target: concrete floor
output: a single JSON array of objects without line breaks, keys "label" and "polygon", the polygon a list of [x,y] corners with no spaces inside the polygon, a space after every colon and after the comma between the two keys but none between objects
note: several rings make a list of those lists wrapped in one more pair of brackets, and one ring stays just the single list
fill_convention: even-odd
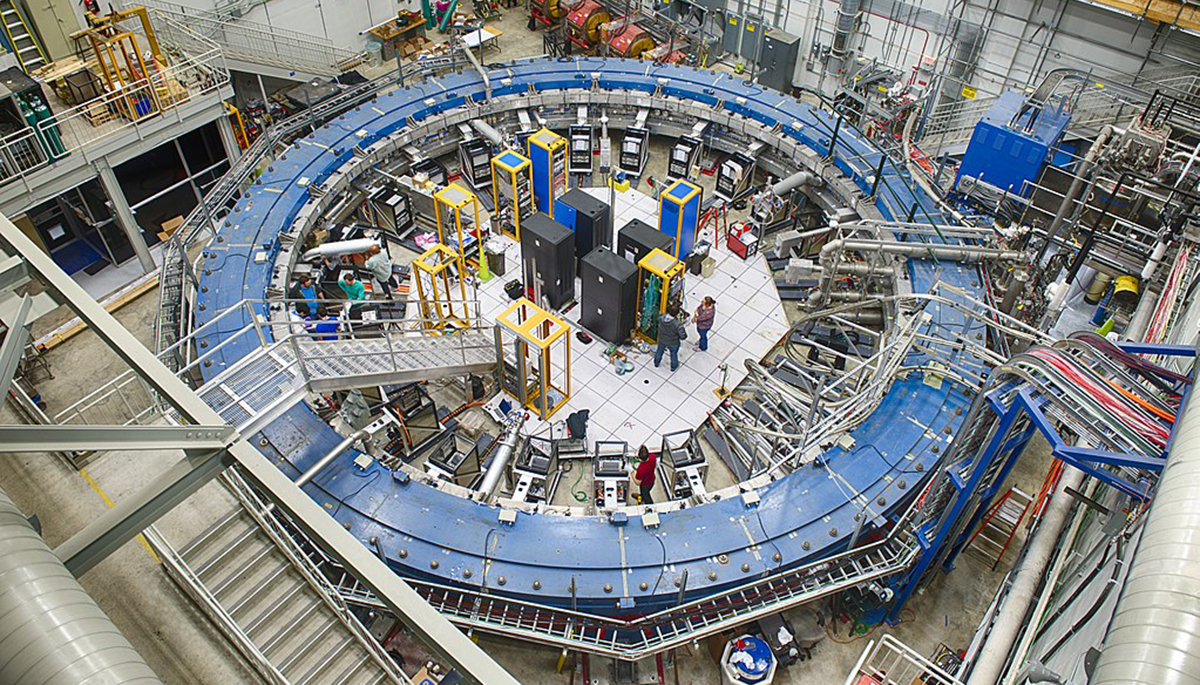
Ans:
[{"label": "concrete floor", "polygon": [[[146,548],[138,541],[131,542],[83,577],[83,584],[166,683],[237,683],[258,681],[231,648],[169,580]],[[940,642],[963,649],[1015,553],[996,572],[965,556],[956,572],[940,577],[909,603],[904,622],[895,628],[878,628],[867,636],[850,637],[845,626],[813,650],[813,659],[781,671],[775,682],[841,684],[869,640],[890,631],[922,653],[931,654]],[[0,485],[27,514],[39,515],[49,545],[60,543],[106,510],[105,497],[120,501],[178,458],[175,454],[104,454],[80,473],[49,455],[12,455],[0,460]],[[39,384],[53,414],[124,370],[124,365],[94,334],[86,331],[48,353],[56,378]],[[572,675],[554,670],[558,654],[554,649],[483,638],[480,643],[523,683],[574,683]],[[228,511],[230,497],[217,485],[209,485],[168,515],[157,526],[167,538],[179,544],[191,538],[213,512]],[[542,34],[526,31],[524,13],[511,9],[497,25],[504,30],[503,52],[488,61],[542,53]],[[1039,439],[1027,450],[1010,479],[1027,493],[1036,493],[1050,460],[1047,446]],[[142,341],[150,345],[157,295],[153,291],[119,310],[116,317]],[[718,683],[719,675],[707,651],[702,648],[677,652],[679,683]],[[665,144],[658,140],[646,175],[663,179],[665,168]],[[17,423],[10,408],[0,406],[0,422]],[[717,487],[728,477],[715,468],[710,478]],[[607,667],[593,659],[592,677],[600,677]],[[701,184],[711,191],[712,178],[702,177]],[[675,682],[669,669],[668,682]]]}]

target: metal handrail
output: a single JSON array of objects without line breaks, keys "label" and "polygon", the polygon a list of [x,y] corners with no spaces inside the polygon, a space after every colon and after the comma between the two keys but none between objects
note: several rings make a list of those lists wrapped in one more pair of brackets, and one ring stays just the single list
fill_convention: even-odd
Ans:
[{"label": "metal handrail", "polygon": [[337,64],[352,60],[362,54],[316,36],[230,16],[225,18],[211,10],[198,9],[163,0],[150,0],[147,4],[164,17],[186,22],[194,31],[221,46],[228,57],[254,63],[331,75],[338,73]]},{"label": "metal handrail", "polygon": [[339,620],[359,641],[367,650],[371,657],[396,684],[411,685],[410,680],[357,618],[336,588],[323,576],[295,546],[289,536],[280,534],[280,526],[277,520],[278,509],[265,503],[242,477],[235,466],[221,475],[230,491],[254,520],[328,606],[332,609]]},{"label": "metal handrail", "polygon": [[[389,88],[446,68],[454,68],[460,62],[449,60],[441,62],[418,62],[409,64],[403,69],[344,91],[337,96],[272,125],[248,148],[187,216],[182,224],[165,244],[159,292],[160,298],[154,326],[157,352],[168,348],[185,335],[189,321],[184,315],[186,307],[187,279],[191,266],[188,249],[200,239],[205,226],[211,235],[215,229],[213,222],[227,215],[227,205],[240,194],[264,163],[281,145],[306,128],[345,112]],[[165,360],[169,367],[174,369],[174,362]]]},{"label": "metal handrail", "polygon": [[[224,57],[218,45],[194,35],[197,45],[205,50],[195,56],[176,46],[164,43],[165,50],[183,54],[183,59],[162,70],[154,70],[141,79],[126,86],[52,115],[26,130],[0,141],[0,183],[12,182],[73,153],[80,152],[116,134],[139,127],[145,122],[173,110],[179,105],[218,90],[230,83],[230,75],[224,64]],[[114,118],[108,121],[95,122],[97,111]],[[177,27],[182,35],[191,35],[187,27]],[[170,22],[163,18],[159,25],[167,26]],[[37,151],[31,155],[30,148]]]},{"label": "metal handrail", "polygon": [[843,685],[857,685],[864,676],[871,678],[871,682],[887,685],[911,685],[919,682],[928,685],[963,685],[960,681],[928,659],[888,633],[877,642],[873,640],[869,642]]},{"label": "metal handrail", "polygon": [[148,544],[161,561],[169,577],[176,581],[213,623],[219,628],[260,675],[273,685],[291,685],[290,681],[276,668],[240,627],[235,620],[222,606],[214,595],[181,556],[155,527],[151,526],[144,530],[143,534]]},{"label": "metal handrail", "polygon": [[[494,594],[409,578],[405,580],[451,621],[465,627],[625,660],[636,660],[683,645],[758,618],[818,599],[843,589],[906,571],[917,557],[920,547],[908,527],[922,500],[918,497],[895,526],[880,540],[804,565],[746,582],[739,586],[634,619],[621,619],[518,600]],[[300,545],[314,565],[341,573],[344,578],[353,578],[289,523],[286,532]],[[338,587],[347,601],[374,608],[385,608],[355,579],[349,587]],[[848,567],[854,571],[823,585],[812,580],[825,570],[831,573]],[[793,582],[798,582],[804,592],[787,595]],[[480,607],[497,607],[485,613]],[[501,621],[488,620],[496,615]]]}]

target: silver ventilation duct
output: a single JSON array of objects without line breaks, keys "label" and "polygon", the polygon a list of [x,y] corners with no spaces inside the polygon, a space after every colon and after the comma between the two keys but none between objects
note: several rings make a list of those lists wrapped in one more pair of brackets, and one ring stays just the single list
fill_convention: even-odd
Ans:
[{"label": "silver ventilation duct", "polygon": [[1098,665],[1089,685],[1180,685],[1200,683],[1200,500],[1200,401],[1193,394],[1176,430],[1164,470],[1102,649]]},{"label": "silver ventilation duct", "polygon": [[127,640],[31,526],[7,494],[0,490],[0,682],[27,685],[163,685],[159,679]]}]

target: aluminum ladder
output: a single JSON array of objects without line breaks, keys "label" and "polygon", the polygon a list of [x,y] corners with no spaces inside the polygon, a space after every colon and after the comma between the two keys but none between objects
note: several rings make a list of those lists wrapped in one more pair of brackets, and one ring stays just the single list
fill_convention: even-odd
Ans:
[{"label": "aluminum ladder", "polygon": [[310,392],[329,392],[362,387],[398,384],[494,371],[496,364],[495,328],[463,331],[449,336],[392,332],[373,337],[323,341],[291,339],[258,348],[198,388],[198,395],[229,424],[244,434],[253,434],[299,402]]},{"label": "aluminum ladder", "polygon": [[14,0],[0,0],[0,17],[2,17],[8,45],[16,57],[23,71],[29,73],[43,66],[48,63],[45,53],[31,30],[23,14],[16,4]]}]

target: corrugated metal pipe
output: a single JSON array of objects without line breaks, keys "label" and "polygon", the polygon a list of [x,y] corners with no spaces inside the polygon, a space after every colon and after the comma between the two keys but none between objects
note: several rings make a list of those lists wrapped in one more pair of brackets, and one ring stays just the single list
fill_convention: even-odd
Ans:
[{"label": "corrugated metal pipe", "polygon": [[44,541],[29,524],[26,518],[6,494],[0,489],[0,683],[31,685],[163,685],[160,680]]},{"label": "corrugated metal pipe", "polygon": [[1176,429],[1164,469],[1102,649],[1098,664],[1089,685],[1179,685],[1200,683],[1200,510],[1200,401],[1193,395]]},{"label": "corrugated metal pipe", "polygon": [[842,0],[838,13],[834,29],[834,35],[831,48],[831,54],[838,62],[835,68],[840,68],[843,60],[847,57],[849,50],[849,44],[854,30],[857,17],[861,7],[861,0]]}]

